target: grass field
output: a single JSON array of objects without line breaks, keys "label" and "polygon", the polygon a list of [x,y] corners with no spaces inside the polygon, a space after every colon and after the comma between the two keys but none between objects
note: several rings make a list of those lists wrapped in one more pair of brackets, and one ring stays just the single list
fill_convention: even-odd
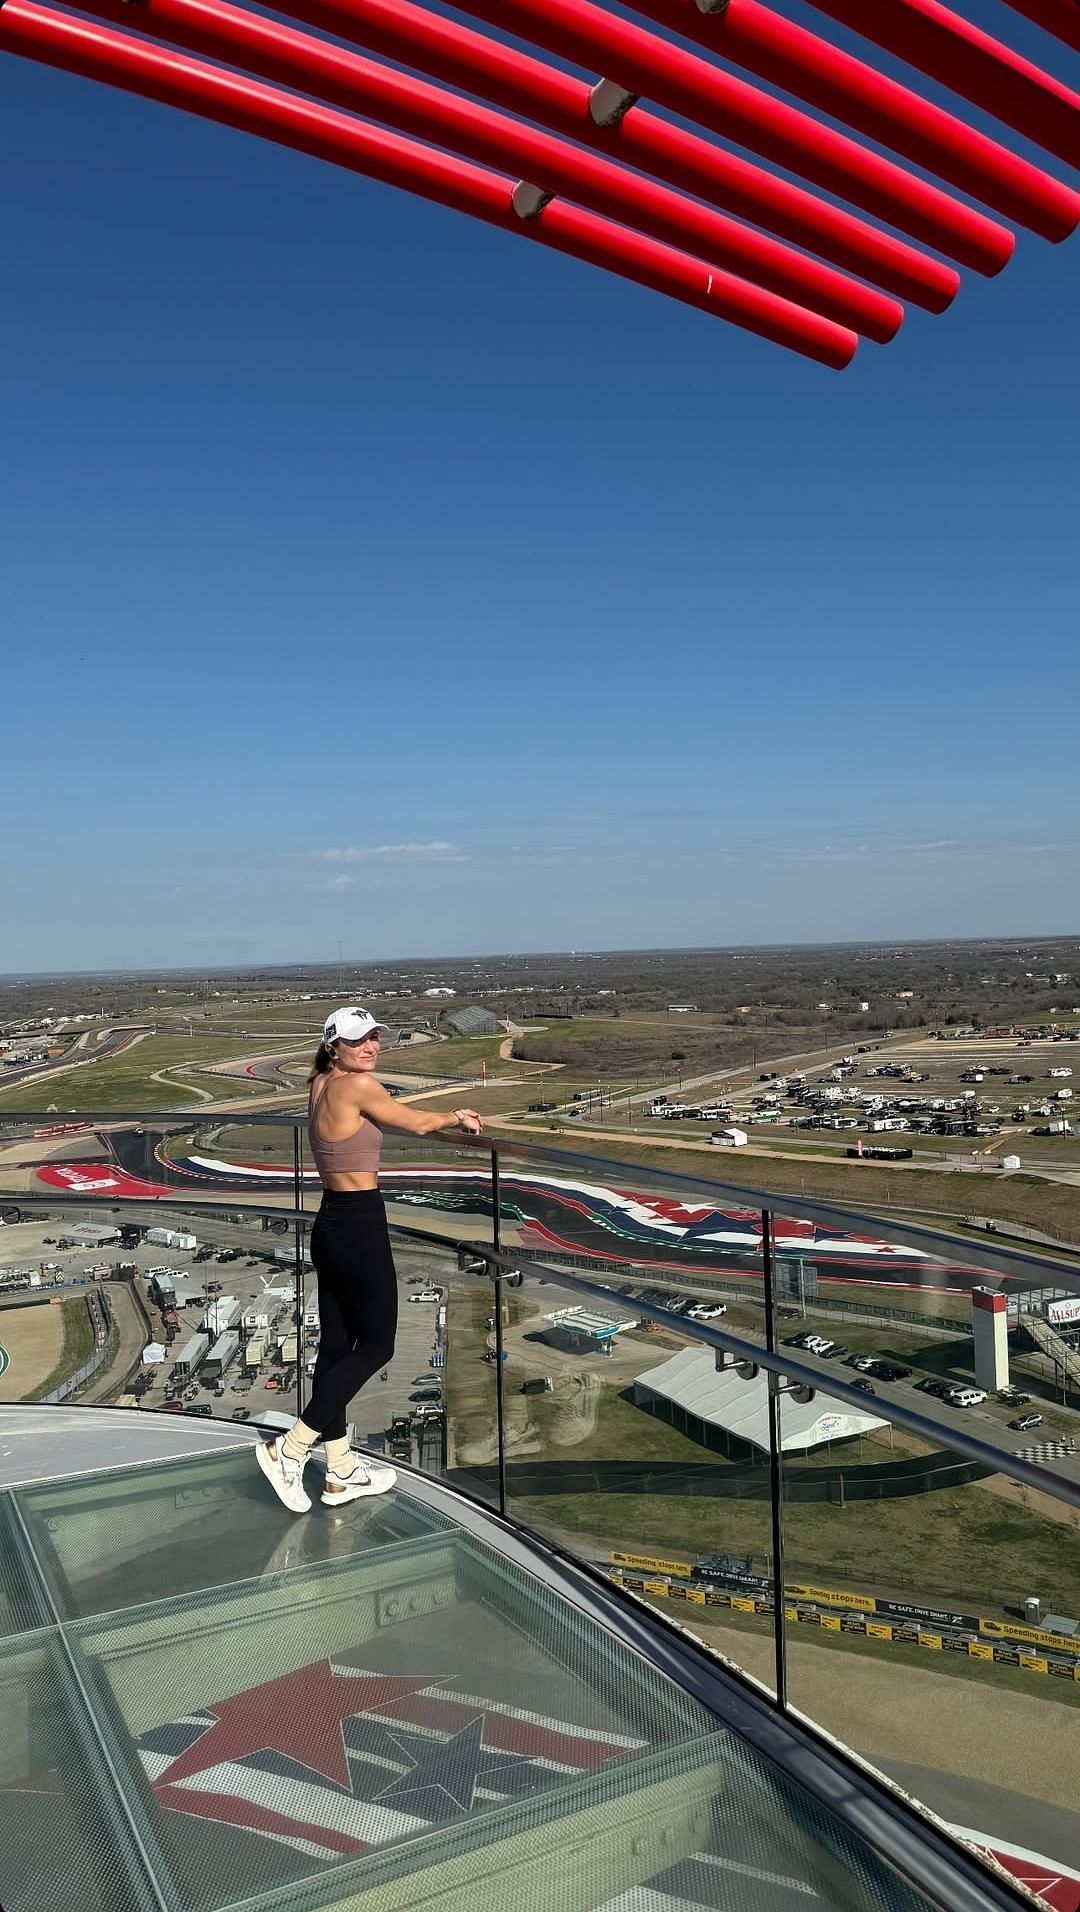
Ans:
[{"label": "grass field", "polygon": [[[785,1512],[785,1556],[789,1573],[812,1577],[821,1584],[949,1603],[963,1611],[999,1612],[1003,1605],[1018,1605],[1035,1586],[1054,1611],[1080,1612],[1080,1547],[1073,1529],[996,1498],[977,1485],[880,1502],[788,1503]],[[769,1512],[767,1502],[596,1492],[523,1498],[516,1503],[518,1514],[533,1526],[574,1535],[589,1554],[615,1547],[669,1557],[730,1551],[763,1559],[769,1554]]]},{"label": "grass field", "polygon": [[39,1401],[88,1359],[93,1350],[93,1335],[84,1299],[67,1299],[57,1306],[46,1303],[30,1308],[0,1310],[0,1340],[11,1356],[11,1364],[0,1381],[0,1399],[11,1401]]},{"label": "grass field", "polygon": [[[1080,1613],[1080,1528],[1002,1499],[979,1483],[887,1500],[788,1502],[785,1511],[785,1548],[789,1570],[826,1584],[945,1602],[962,1610],[1000,1611],[1003,1604],[1020,1603],[1034,1587],[1057,1612]],[[701,1553],[736,1552],[764,1561],[772,1553],[768,1496],[758,1499],[598,1489],[592,1480],[582,1493],[515,1495],[513,1457],[509,1481],[516,1515],[594,1558],[614,1547],[691,1559]],[[569,1448],[552,1439],[564,1395],[541,1395],[527,1398],[528,1445],[521,1448],[527,1465],[540,1460],[669,1462],[683,1468],[724,1466],[721,1459],[606,1387],[600,1396],[593,1431]],[[495,1376],[481,1358],[490,1301],[486,1292],[452,1291],[446,1396],[454,1444],[480,1438],[495,1424]],[[914,1439],[882,1432],[844,1450],[853,1469],[917,1449]],[[835,1463],[841,1449],[786,1464],[792,1478]],[[519,1424],[526,1409],[518,1391],[524,1369],[508,1362],[505,1378]],[[537,1348],[534,1372],[543,1372],[544,1354]],[[643,1367],[654,1357],[643,1349]]]},{"label": "grass field", "polygon": [[[76,1067],[54,1077],[0,1091],[0,1102],[26,1105],[29,1096],[63,1113],[105,1108],[143,1110],[198,1106],[203,1099],[185,1080],[171,1072],[168,1080],[155,1080],[157,1073],[224,1061],[229,1058],[278,1052],[282,1043],[263,1039],[242,1046],[233,1038],[177,1035],[149,1036],[99,1063]],[[210,1092],[213,1099],[234,1099],[246,1092],[266,1094],[268,1085],[241,1077],[200,1073],[192,1077],[193,1086]]]}]

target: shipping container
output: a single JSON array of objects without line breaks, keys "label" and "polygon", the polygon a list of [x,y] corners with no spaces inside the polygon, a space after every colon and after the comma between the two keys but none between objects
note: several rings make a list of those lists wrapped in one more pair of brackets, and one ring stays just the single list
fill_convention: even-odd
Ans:
[{"label": "shipping container", "polygon": [[232,1330],[220,1335],[213,1344],[205,1360],[201,1371],[203,1380],[217,1382],[236,1357],[239,1350],[240,1340],[238,1332]]},{"label": "shipping container", "polygon": [[210,1346],[209,1337],[204,1333],[196,1333],[189,1338],[177,1355],[173,1368],[173,1378],[177,1381],[185,1381],[197,1372],[209,1352]]}]

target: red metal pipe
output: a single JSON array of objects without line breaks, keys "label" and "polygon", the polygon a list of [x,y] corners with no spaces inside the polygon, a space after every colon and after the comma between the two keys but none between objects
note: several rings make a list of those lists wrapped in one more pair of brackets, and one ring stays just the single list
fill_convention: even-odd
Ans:
[{"label": "red metal pipe", "polygon": [[494,102],[767,229],[909,301],[937,313],[946,309],[960,285],[954,268],[748,160],[637,106],[609,126],[596,123],[591,112],[588,83],[408,0],[290,0],[276,9],[330,34],[368,48]]},{"label": "red metal pipe", "polygon": [[857,350],[857,335],[815,314],[639,233],[556,199],[533,219],[521,220],[513,209],[511,180],[299,97],[116,32],[101,25],[50,11],[31,0],[6,0],[0,12],[0,48],[182,109],[396,186],[614,272],[840,370]]},{"label": "red metal pipe", "polygon": [[[478,104],[269,19],[231,6],[227,0],[143,0],[136,15],[139,30],[376,120],[482,163],[509,170],[551,194],[558,192],[604,216],[694,254],[881,343],[894,337],[903,319],[903,306],[828,266],[620,166]],[[126,0],[80,0],[81,7],[115,25],[127,25],[131,16]]]},{"label": "red metal pipe", "polygon": [[980,213],[857,142],[668,41],[586,0],[459,0],[463,9],[644,96],[846,199],[961,262],[987,273],[1000,269],[1012,254],[1013,235]]},{"label": "red metal pipe", "polygon": [[[635,8],[664,26],[701,42],[714,52],[792,94],[909,159],[1007,217],[1055,242],[1067,237],[1080,221],[1080,194],[949,113],[755,0],[728,0],[724,9],[704,14],[693,0],[632,0]],[[1075,141],[1078,126],[1074,119],[1070,130]]]},{"label": "red metal pipe", "polygon": [[1074,0],[1005,0],[1014,10],[1076,50],[1080,52],[1080,9]]},{"label": "red metal pipe", "polygon": [[[1080,164],[1080,95],[937,0],[811,0],[818,10],[907,62],[1074,167]],[[1073,13],[1080,22],[1080,8]]]}]

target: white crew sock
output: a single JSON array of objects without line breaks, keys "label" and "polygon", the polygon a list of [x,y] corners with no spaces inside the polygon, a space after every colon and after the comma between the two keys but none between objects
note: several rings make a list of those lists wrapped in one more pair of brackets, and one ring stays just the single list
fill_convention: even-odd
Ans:
[{"label": "white crew sock", "polygon": [[320,1438],[318,1432],[305,1424],[302,1419],[298,1419],[283,1437],[279,1451],[292,1461],[303,1463],[309,1457],[312,1447]]},{"label": "white crew sock", "polygon": [[324,1442],[327,1461],[327,1471],[340,1478],[345,1478],[353,1471],[354,1461],[350,1441],[347,1435],[343,1437],[330,1439]]}]

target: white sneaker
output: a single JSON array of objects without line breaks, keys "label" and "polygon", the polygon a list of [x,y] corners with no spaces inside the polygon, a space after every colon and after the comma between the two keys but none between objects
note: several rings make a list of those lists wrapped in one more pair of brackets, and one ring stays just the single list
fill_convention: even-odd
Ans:
[{"label": "white sneaker", "polygon": [[255,1450],[257,1463],[282,1503],[293,1512],[302,1513],[310,1509],[312,1502],[302,1487],[302,1479],[304,1463],[292,1460],[283,1453],[280,1438],[269,1442],[258,1442]]},{"label": "white sneaker", "polygon": [[393,1487],[397,1478],[396,1471],[386,1464],[354,1456],[351,1470],[347,1475],[327,1471],[326,1484],[320,1498],[323,1504],[330,1506],[340,1505],[358,1498],[381,1494]]}]

